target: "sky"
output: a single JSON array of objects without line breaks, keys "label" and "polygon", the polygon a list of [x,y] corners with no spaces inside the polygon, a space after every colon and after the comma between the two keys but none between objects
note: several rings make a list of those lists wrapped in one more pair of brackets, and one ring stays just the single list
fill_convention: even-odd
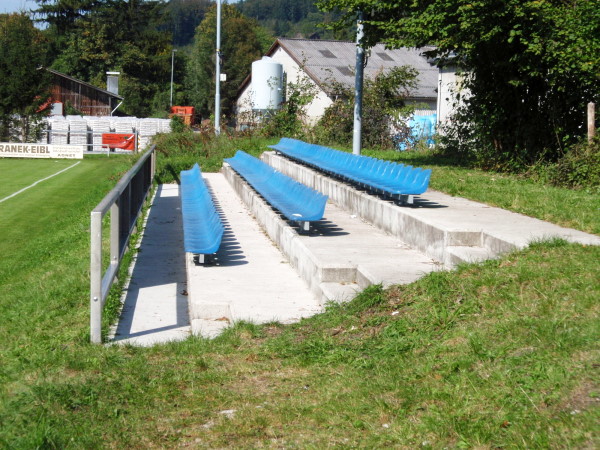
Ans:
[{"label": "sky", "polygon": [[37,4],[32,0],[0,0],[0,13],[7,13],[18,12],[22,10],[28,11],[30,9],[36,8]]}]

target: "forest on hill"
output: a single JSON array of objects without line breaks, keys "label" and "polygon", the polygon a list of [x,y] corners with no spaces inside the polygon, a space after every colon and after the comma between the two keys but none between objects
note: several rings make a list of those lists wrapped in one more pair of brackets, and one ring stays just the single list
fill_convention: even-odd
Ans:
[{"label": "forest on hill", "polygon": [[[340,14],[333,12],[325,12],[318,10],[315,0],[242,0],[238,2],[229,4],[235,7],[246,17],[253,19],[273,36],[318,39],[352,39],[352,31],[347,28],[342,31],[334,31],[326,29],[323,25],[339,19]],[[191,44],[197,27],[204,18],[207,11],[214,1],[208,0],[170,0],[166,7],[166,27],[172,34],[174,46],[182,47]]]}]

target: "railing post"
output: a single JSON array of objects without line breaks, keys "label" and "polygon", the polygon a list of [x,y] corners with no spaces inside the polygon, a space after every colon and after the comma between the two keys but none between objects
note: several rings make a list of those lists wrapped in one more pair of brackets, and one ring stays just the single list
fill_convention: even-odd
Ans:
[{"label": "railing post", "polygon": [[111,207],[110,212],[111,216],[110,223],[110,265],[118,264],[120,259],[121,254],[120,249],[120,202],[117,200]]},{"label": "railing post", "polygon": [[588,136],[588,142],[591,143],[595,136],[595,130],[596,132],[595,123],[595,103],[591,102],[587,104],[587,116],[588,124],[587,122]]},{"label": "railing post", "polygon": [[90,338],[92,343],[102,343],[101,329],[103,301],[102,284],[102,212],[93,211],[91,214],[91,250],[90,273],[90,284],[91,288],[90,295]]}]

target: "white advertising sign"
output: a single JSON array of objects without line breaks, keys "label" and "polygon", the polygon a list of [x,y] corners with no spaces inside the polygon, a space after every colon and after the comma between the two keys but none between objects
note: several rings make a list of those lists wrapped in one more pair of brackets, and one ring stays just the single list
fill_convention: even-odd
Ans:
[{"label": "white advertising sign", "polygon": [[36,144],[14,143],[0,143],[0,157],[36,158],[76,159],[83,159],[85,145],[58,145]]}]

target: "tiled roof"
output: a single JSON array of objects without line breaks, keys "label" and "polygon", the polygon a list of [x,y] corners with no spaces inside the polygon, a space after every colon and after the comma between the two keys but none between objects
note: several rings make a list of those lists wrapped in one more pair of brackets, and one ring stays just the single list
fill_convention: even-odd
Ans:
[{"label": "tiled roof", "polygon": [[[279,38],[266,55],[272,54],[280,46],[312,77],[314,81],[326,90],[329,83],[333,81],[349,87],[354,87],[354,71],[356,59],[356,47],[355,42],[341,41]],[[372,78],[378,73],[398,66],[407,65],[417,70],[417,87],[411,91],[411,98],[437,98],[438,68],[429,61],[422,53],[430,48],[417,49],[413,48],[388,49],[382,44],[378,44],[367,51],[368,58],[364,73],[365,77]]]}]

